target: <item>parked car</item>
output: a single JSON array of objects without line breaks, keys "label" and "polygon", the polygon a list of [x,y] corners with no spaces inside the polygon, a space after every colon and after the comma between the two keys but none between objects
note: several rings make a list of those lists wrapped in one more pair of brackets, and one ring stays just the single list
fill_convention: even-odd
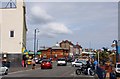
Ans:
[{"label": "parked car", "polygon": [[116,63],[115,70],[116,76],[118,77],[119,76],[120,78],[120,62],[118,63]]},{"label": "parked car", "polygon": [[0,63],[0,67],[1,65],[0,70],[0,74],[5,75],[7,75],[9,70],[8,67],[5,66]]},{"label": "parked car", "polygon": [[65,65],[66,67],[67,63],[67,62],[65,58],[58,58],[57,62],[57,66],[61,65]]},{"label": "parked car", "polygon": [[79,67],[83,65],[84,64],[80,61],[75,61],[71,63],[73,67]]},{"label": "parked car", "polygon": [[48,59],[44,59],[43,61],[42,59],[41,68],[42,69],[52,69],[52,64],[50,60]]}]

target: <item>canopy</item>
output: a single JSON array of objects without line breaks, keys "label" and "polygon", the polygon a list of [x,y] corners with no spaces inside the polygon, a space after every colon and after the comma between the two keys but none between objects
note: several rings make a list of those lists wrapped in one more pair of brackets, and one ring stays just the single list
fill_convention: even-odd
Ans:
[{"label": "canopy", "polygon": [[82,52],[82,54],[88,54],[92,55],[96,53],[92,52]]}]

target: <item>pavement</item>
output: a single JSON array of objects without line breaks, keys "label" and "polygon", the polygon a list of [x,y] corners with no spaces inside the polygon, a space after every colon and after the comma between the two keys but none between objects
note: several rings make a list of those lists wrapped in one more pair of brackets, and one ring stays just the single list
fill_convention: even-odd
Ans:
[{"label": "pavement", "polygon": [[[19,67],[15,66],[17,67],[10,67],[9,69],[9,73],[19,71],[27,70],[32,69],[32,65],[27,65],[27,67],[17,66]],[[36,64],[36,68],[40,68],[40,64]]]}]

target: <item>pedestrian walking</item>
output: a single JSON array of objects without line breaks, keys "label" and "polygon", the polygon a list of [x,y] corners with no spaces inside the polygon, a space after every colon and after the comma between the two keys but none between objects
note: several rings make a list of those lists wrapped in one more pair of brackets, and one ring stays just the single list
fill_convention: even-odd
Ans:
[{"label": "pedestrian walking", "polygon": [[24,67],[24,60],[22,60],[22,67]]},{"label": "pedestrian walking", "polygon": [[36,60],[32,59],[32,69],[35,69],[35,61]]},{"label": "pedestrian walking", "polygon": [[25,62],[25,67],[27,67],[27,59]]},{"label": "pedestrian walking", "polygon": [[96,59],[93,63],[94,63],[95,69],[96,71],[98,64],[97,60]]}]

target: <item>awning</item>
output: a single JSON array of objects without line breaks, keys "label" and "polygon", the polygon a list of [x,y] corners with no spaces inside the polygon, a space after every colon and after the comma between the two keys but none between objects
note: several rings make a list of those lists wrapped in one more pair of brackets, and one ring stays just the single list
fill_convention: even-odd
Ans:
[{"label": "awning", "polygon": [[34,54],[34,52],[29,52],[29,54]]},{"label": "awning", "polygon": [[42,53],[43,52],[38,52],[36,53],[40,55]]}]

